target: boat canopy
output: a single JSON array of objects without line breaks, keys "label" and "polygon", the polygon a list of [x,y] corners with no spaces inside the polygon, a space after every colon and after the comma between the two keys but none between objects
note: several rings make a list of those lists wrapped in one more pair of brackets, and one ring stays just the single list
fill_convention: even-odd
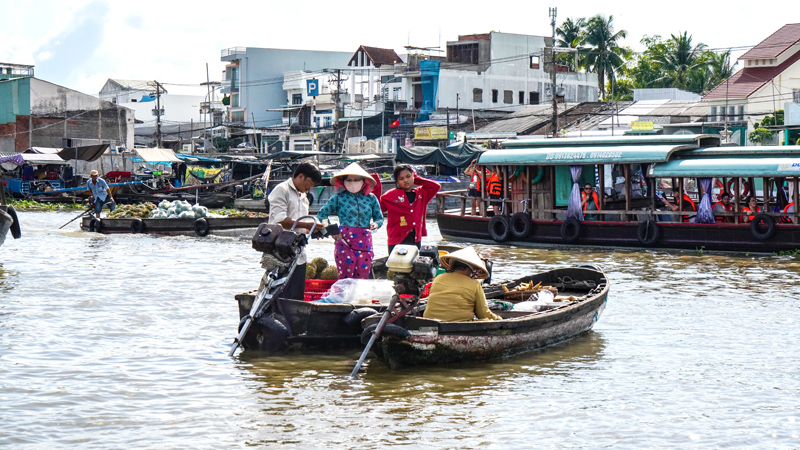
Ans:
[{"label": "boat canopy", "polygon": [[690,135],[672,135],[618,136],[563,138],[533,139],[517,139],[501,141],[502,148],[514,149],[546,147],[610,147],[640,145],[692,145],[696,147],[718,147],[721,143],[721,136],[710,134],[694,134]]},{"label": "boat canopy", "polygon": [[695,143],[682,145],[670,144],[637,145],[599,146],[576,147],[570,146],[492,150],[486,151],[480,156],[479,164],[486,165],[490,164],[505,165],[577,165],[633,163],[648,163],[668,161],[674,152],[696,148]]},{"label": "boat canopy", "polygon": [[647,172],[650,177],[743,177],[791,177],[800,176],[800,157],[743,157],[739,158],[696,158],[676,160],[656,164]]},{"label": "boat canopy", "polygon": [[158,148],[135,148],[134,150],[142,161],[153,164],[162,164],[174,162],[181,162],[181,160],[176,156],[174,151],[170,149]]}]

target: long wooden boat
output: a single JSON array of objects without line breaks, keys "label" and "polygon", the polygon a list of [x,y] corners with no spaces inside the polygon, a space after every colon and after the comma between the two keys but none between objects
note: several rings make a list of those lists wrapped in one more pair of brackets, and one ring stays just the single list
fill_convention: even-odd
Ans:
[{"label": "long wooden boat", "polygon": [[222,230],[245,229],[255,229],[261,223],[268,219],[264,217],[251,218],[247,217],[225,218],[176,219],[157,219],[153,218],[139,219],[122,218],[118,219],[103,218],[99,220],[85,215],[81,220],[80,226],[81,230],[106,234],[130,233],[135,234],[141,233],[148,234],[175,235],[192,235],[205,236]]},{"label": "long wooden boat", "polygon": [[[719,135],[672,135],[668,136],[630,136],[607,138],[576,138],[505,141],[503,149],[487,151],[480,156],[479,166],[505,174],[503,212],[494,215],[485,191],[479,201],[479,213],[470,216],[468,209],[469,198],[464,191],[440,192],[439,197],[460,199],[461,208],[440,210],[437,219],[442,236],[462,240],[484,242],[506,242],[517,245],[629,247],[634,248],[707,250],[731,252],[770,253],[800,249],[800,227],[797,210],[792,204],[799,204],[800,146],[760,146],[746,147],[722,146]],[[703,179],[713,180],[709,190],[710,204],[718,202],[722,191],[732,194],[732,212],[713,212],[710,223],[701,223],[682,196],[677,202],[678,210],[667,209],[661,200],[664,193],[685,192],[698,208],[706,192],[702,188]],[[569,195],[588,183],[598,195],[599,208],[568,217]],[[754,194],[763,212],[751,220],[741,213],[747,194]],[[571,168],[581,170],[577,183],[572,178]]]},{"label": "long wooden boat", "polygon": [[[243,349],[272,353],[288,351],[330,349],[339,348],[356,349],[361,346],[360,337],[362,333],[361,321],[366,317],[385,310],[385,304],[366,305],[343,303],[323,303],[311,302],[298,299],[279,298],[267,312],[252,325],[242,344]],[[257,292],[251,291],[234,296],[238,304],[240,320],[249,314]],[[373,261],[372,272],[374,278],[383,280],[387,278],[386,256]],[[435,246],[435,251],[451,252],[462,248],[450,245]],[[496,286],[486,286],[492,293],[500,288]]]},{"label": "long wooden boat", "polygon": [[5,191],[2,185],[0,185],[0,247],[5,242],[6,236],[10,233],[14,239],[19,239],[21,236],[21,229],[18,217],[15,210],[12,206],[6,204]]},{"label": "long wooden boat", "polygon": [[[545,306],[542,311],[494,311],[503,320],[459,322],[448,322],[407,315],[386,327],[372,349],[375,355],[393,369],[405,366],[427,365],[486,360],[510,356],[546,347],[578,336],[591,330],[605,308],[609,287],[608,280],[601,269],[591,266],[580,266],[553,270],[521,278],[504,284],[511,289],[520,284],[532,282],[557,287],[559,292],[554,301]],[[494,284],[494,289],[486,289],[487,300],[502,299],[505,293]],[[371,316],[361,323],[366,330],[379,321],[381,316]]]}]

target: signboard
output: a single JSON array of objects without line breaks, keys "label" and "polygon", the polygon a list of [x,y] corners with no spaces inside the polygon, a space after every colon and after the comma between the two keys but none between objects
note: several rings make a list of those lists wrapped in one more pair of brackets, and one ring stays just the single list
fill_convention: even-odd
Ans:
[{"label": "signboard", "polygon": [[447,127],[415,127],[414,132],[414,139],[419,140],[444,140],[448,138]]},{"label": "signboard", "polygon": [[651,121],[632,121],[631,123],[632,131],[653,131],[654,129],[653,122]]},{"label": "signboard", "polygon": [[319,80],[317,79],[311,79],[307,80],[307,96],[310,97],[315,97],[319,95]]}]

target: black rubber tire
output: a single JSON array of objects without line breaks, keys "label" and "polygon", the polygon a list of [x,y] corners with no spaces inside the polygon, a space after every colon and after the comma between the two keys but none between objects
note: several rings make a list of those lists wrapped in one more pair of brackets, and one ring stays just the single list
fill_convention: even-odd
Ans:
[{"label": "black rubber tire", "polygon": [[[765,241],[773,237],[776,231],[775,222],[772,217],[762,213],[759,213],[754,216],[750,224],[750,231],[752,236],[759,241]],[[760,226],[761,228],[762,223],[767,225],[766,231],[761,231]]]},{"label": "black rubber tire", "polygon": [[342,319],[346,325],[353,327],[357,326],[360,330],[361,321],[365,318],[377,314],[377,312],[374,308],[364,307],[355,309],[346,315]]},{"label": "black rubber tire", "polygon": [[512,215],[510,219],[510,234],[516,239],[524,239],[531,233],[533,226],[530,216],[527,213],[519,212]]},{"label": "black rubber tire", "polygon": [[577,241],[580,235],[581,222],[574,218],[570,218],[565,220],[562,224],[560,231],[561,236],[564,241],[568,243],[572,243]]},{"label": "black rubber tire", "polygon": [[146,227],[144,222],[140,219],[137,218],[132,220],[130,227],[133,234],[139,234],[144,232]]},{"label": "black rubber tire", "polygon": [[262,347],[269,351],[278,351],[284,349],[286,345],[286,340],[291,334],[289,330],[283,322],[275,315],[269,314],[271,315],[264,315],[255,320],[255,324],[261,329],[264,340],[262,344]]},{"label": "black rubber tire", "polygon": [[[405,338],[411,335],[409,331],[404,328],[394,324],[385,324],[380,336],[381,337],[393,336],[400,338]],[[361,341],[363,345],[366,345],[369,341],[372,335],[373,331],[377,328],[377,324],[374,324],[364,329],[361,335]]]},{"label": "black rubber tire", "polygon": [[646,246],[652,246],[659,240],[660,236],[660,228],[657,223],[651,220],[645,220],[638,225],[637,232],[637,237],[640,243]]},{"label": "black rubber tire", "polygon": [[510,224],[509,220],[506,216],[500,215],[499,216],[495,216],[489,221],[488,232],[491,238],[497,242],[506,242],[510,236]]},{"label": "black rubber tire", "polygon": [[8,206],[6,211],[13,220],[13,224],[12,222],[10,229],[11,234],[14,239],[19,239],[21,236],[21,228],[19,222],[18,217],[15,210],[13,206]]},{"label": "black rubber tire", "polygon": [[194,223],[194,230],[198,236],[204,237],[208,235],[210,231],[209,224],[205,218],[198,218]]},{"label": "black rubber tire", "polygon": [[89,223],[89,231],[98,233],[102,232],[103,225],[101,220],[96,218],[92,218]]}]

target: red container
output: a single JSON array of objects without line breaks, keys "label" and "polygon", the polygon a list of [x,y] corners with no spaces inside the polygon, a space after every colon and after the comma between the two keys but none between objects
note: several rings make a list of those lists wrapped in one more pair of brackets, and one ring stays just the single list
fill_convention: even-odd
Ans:
[{"label": "red container", "polygon": [[319,300],[330,288],[334,284],[336,280],[310,280],[306,279],[305,284],[304,301],[312,301]]}]

